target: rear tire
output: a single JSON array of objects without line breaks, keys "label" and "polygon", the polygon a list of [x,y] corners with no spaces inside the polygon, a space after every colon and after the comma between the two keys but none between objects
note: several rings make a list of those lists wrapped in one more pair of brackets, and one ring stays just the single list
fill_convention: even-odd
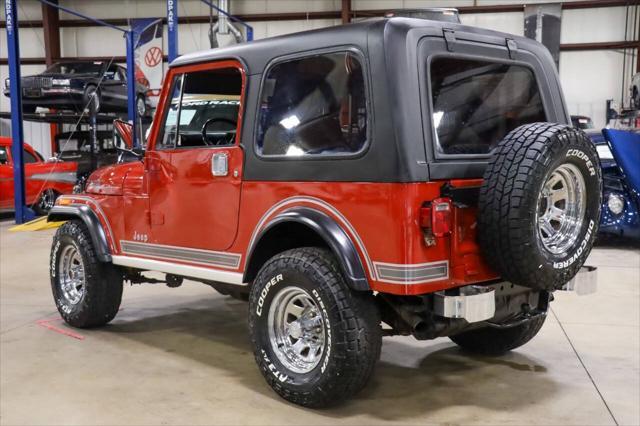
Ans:
[{"label": "rear tire", "polygon": [[518,127],[507,135],[497,146],[485,172],[479,198],[478,221],[478,240],[488,263],[507,281],[536,290],[552,291],[559,288],[575,276],[584,263],[593,245],[599,226],[602,188],[601,171],[595,146],[582,131],[569,126],[549,123],[533,123]]},{"label": "rear tire", "polygon": [[499,329],[490,327],[486,327],[472,330],[448,337],[455,343],[465,350],[476,354],[496,356],[501,355],[525,344],[535,337],[545,322],[546,314],[532,319],[525,323],[515,327],[504,329]]},{"label": "rear tire", "polygon": [[85,224],[79,220],[71,220],[62,225],[58,230],[53,241],[50,262],[50,273],[53,296],[57,309],[64,320],[73,327],[86,328],[101,326],[111,321],[118,312],[121,301],[123,286],[123,274],[119,268],[109,263],[103,263],[97,258],[89,232]]},{"label": "rear tire", "polygon": [[300,248],[284,252],[270,259],[258,273],[251,290],[249,324],[256,362],[268,384],[283,398],[296,404],[309,407],[322,407],[336,404],[350,397],[363,388],[371,376],[380,354],[381,342],[380,316],[371,293],[352,291],[347,285],[331,252],[317,248]]}]

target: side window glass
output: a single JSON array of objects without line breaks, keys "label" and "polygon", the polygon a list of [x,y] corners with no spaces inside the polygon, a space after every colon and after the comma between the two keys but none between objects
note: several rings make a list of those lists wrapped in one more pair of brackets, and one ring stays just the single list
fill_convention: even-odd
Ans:
[{"label": "side window glass", "polygon": [[180,104],[177,147],[182,148],[213,146],[227,146],[235,144],[235,140],[242,88],[242,77],[240,71],[235,68],[226,68],[184,74],[184,89]]},{"label": "side window glass", "polygon": [[104,74],[104,79],[107,80],[117,80],[118,78],[118,72],[117,67],[114,67],[112,66],[108,68]]},{"label": "side window glass", "polygon": [[38,159],[32,154],[28,151],[27,150],[23,150],[24,163],[26,164],[30,163],[34,163],[38,162]]},{"label": "side window glass", "polygon": [[9,163],[7,152],[6,148],[2,147],[0,147],[0,165],[5,165]]},{"label": "side window glass", "polygon": [[365,145],[367,136],[367,103],[363,68],[357,56],[350,52],[337,52],[312,56],[280,63],[272,67],[268,72],[262,90],[259,117],[259,127],[256,144],[258,153],[267,156],[305,156],[348,155],[361,151]]},{"label": "side window glass", "polygon": [[169,107],[165,112],[164,125],[159,134],[155,147],[158,149],[170,149],[175,147],[176,143],[177,128],[181,91],[183,75],[177,75],[174,79],[170,93],[171,93],[171,98],[169,101]]}]

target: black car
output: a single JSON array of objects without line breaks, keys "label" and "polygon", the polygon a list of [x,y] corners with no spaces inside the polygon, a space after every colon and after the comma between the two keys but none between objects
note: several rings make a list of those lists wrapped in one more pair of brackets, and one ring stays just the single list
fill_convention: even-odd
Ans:
[{"label": "black car", "polygon": [[[23,111],[28,113],[35,112],[37,107],[42,107],[82,111],[89,106],[92,99],[95,110],[103,112],[122,112],[127,111],[127,77],[126,68],[119,65],[106,62],[80,61],[56,63],[39,75],[22,77],[22,97]],[[146,96],[148,88],[136,82],[136,106],[139,116],[147,115],[149,109]],[[4,95],[9,97],[9,79],[5,79]]]}]

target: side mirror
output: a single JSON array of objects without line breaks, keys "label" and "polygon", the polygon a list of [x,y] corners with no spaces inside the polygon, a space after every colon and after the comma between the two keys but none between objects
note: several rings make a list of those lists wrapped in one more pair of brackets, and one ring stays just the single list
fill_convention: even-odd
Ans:
[{"label": "side mirror", "polygon": [[113,125],[114,129],[113,134],[113,140],[115,149],[120,152],[119,162],[123,162],[126,157],[132,156],[136,159],[141,160],[144,156],[143,151],[137,152],[139,151],[133,149],[132,125],[122,120],[114,120]]}]

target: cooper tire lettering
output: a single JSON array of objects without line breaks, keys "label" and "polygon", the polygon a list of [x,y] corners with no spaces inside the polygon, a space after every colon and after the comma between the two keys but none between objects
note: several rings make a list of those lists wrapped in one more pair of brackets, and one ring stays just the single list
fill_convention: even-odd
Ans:
[{"label": "cooper tire lettering", "polygon": [[573,156],[583,160],[588,169],[591,176],[596,176],[596,171],[595,167],[593,163],[587,154],[583,151],[579,149],[569,149],[567,152],[566,157],[570,157]]},{"label": "cooper tire lettering", "polygon": [[264,303],[265,299],[269,293],[270,289],[274,286],[279,282],[280,282],[284,279],[282,274],[278,274],[270,279],[267,283],[263,290],[261,291],[260,296],[256,309],[256,315],[261,316]]}]

